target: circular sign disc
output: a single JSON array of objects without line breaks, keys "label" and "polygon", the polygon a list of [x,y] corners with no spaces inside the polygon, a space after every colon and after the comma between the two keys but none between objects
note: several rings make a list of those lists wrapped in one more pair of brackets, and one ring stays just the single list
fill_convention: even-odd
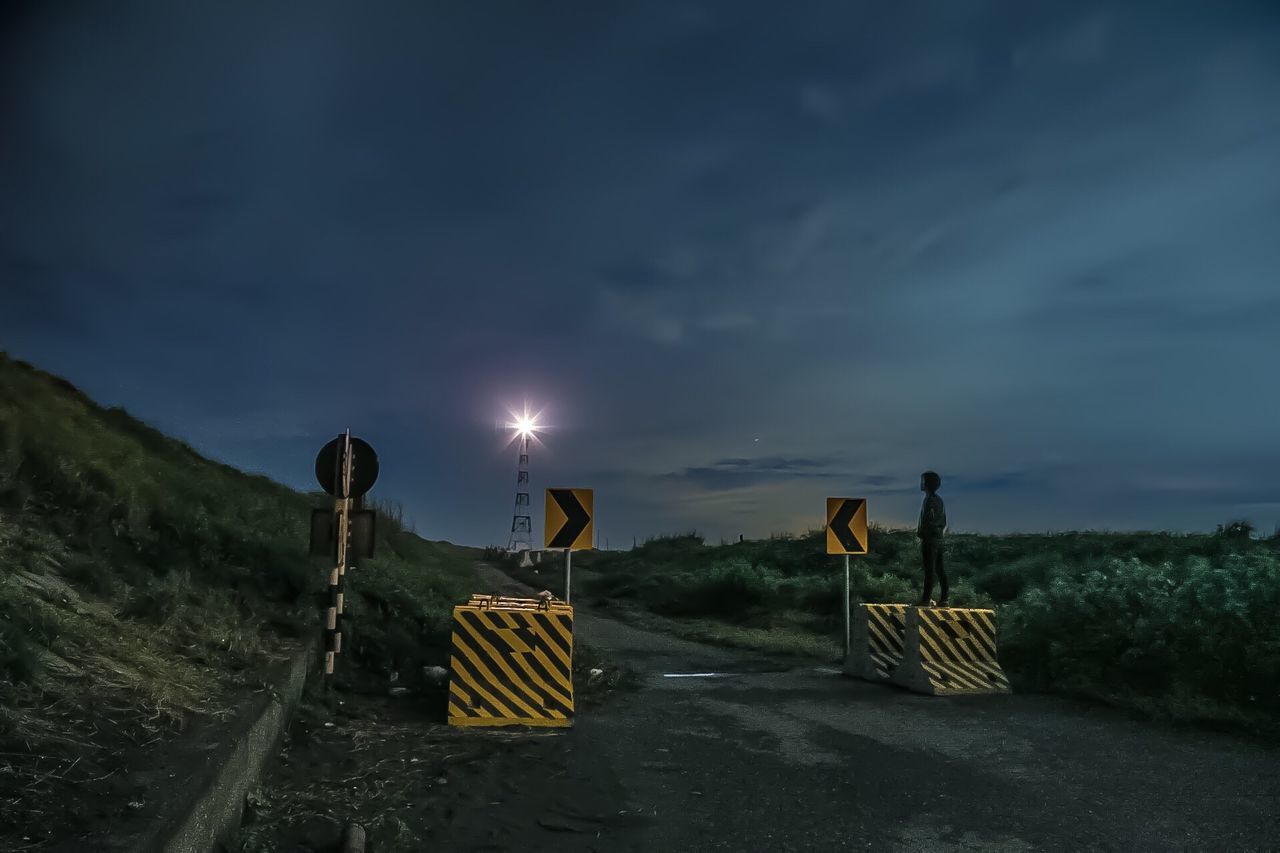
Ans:
[{"label": "circular sign disc", "polygon": [[[350,439],[352,459],[352,474],[350,494],[345,497],[355,498],[366,494],[375,483],[379,472],[378,458],[372,447],[361,439],[353,437]],[[340,437],[332,440],[322,448],[317,457],[315,467],[317,480],[325,492],[336,497],[340,497],[340,479],[337,467],[339,450],[344,439]]]}]

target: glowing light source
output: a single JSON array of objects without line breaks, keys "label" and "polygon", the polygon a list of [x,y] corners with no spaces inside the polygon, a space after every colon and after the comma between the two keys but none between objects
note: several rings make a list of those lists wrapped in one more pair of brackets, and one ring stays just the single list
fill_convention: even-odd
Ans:
[{"label": "glowing light source", "polygon": [[512,412],[512,421],[508,423],[508,427],[514,430],[517,438],[533,438],[542,427],[538,422],[539,414],[531,414],[526,407],[523,413]]}]

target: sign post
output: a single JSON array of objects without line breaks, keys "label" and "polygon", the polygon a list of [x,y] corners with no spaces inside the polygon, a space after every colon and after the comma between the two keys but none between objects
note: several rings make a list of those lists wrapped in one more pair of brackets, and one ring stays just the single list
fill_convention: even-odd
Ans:
[{"label": "sign post", "polygon": [[843,600],[845,604],[843,617],[844,641],[843,647],[845,656],[849,655],[851,648],[851,607],[850,600],[851,596],[850,581],[850,554],[844,554],[844,569]]},{"label": "sign post", "polygon": [[544,549],[563,549],[565,553],[565,603],[571,603],[571,556],[573,551],[590,549],[593,541],[593,491],[589,489],[572,489],[555,488],[547,489],[544,517]]},{"label": "sign post", "polygon": [[[366,442],[352,437],[349,429],[324,446],[317,455],[315,468],[317,479],[324,490],[335,498],[333,511],[317,510],[313,512],[311,531],[311,553],[333,557],[329,574],[328,605],[325,611],[324,627],[325,643],[323,672],[326,690],[330,687],[338,656],[342,650],[342,618],[345,600],[345,581],[349,558],[357,556],[372,556],[373,550],[375,513],[371,510],[353,509],[353,504],[367,493],[377,479],[378,465],[376,454]],[[353,542],[353,530],[358,531]]]},{"label": "sign post", "polygon": [[850,555],[864,555],[868,553],[867,502],[862,498],[826,498],[826,536],[827,554],[844,554],[843,608],[844,652],[846,659],[851,652],[851,604]]}]

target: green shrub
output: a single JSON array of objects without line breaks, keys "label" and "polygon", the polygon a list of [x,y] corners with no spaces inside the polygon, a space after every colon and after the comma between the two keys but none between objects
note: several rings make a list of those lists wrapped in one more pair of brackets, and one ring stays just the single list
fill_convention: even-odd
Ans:
[{"label": "green shrub", "polygon": [[799,578],[789,579],[792,591],[789,597],[793,606],[800,610],[826,618],[832,618],[840,613],[841,599],[843,592],[843,577],[835,571],[822,575],[811,575]]},{"label": "green shrub", "polygon": [[782,578],[777,572],[761,565],[753,565],[743,558],[731,558],[716,563],[701,571],[671,576],[667,583],[651,590],[653,609],[660,613],[677,616],[711,616],[738,622],[751,616],[777,594]]},{"label": "green shrub", "polygon": [[1264,554],[1230,555],[1218,562],[1199,557],[1155,566],[1136,560],[1109,559],[1103,568],[1077,577],[1058,577],[1042,588],[1032,589],[1002,613],[1001,659],[1029,685],[1111,697],[1137,694],[1167,700],[1173,712],[1180,697],[1200,697],[1222,705],[1272,713],[1280,712],[1280,624],[1274,617],[1280,606],[1280,564]]},{"label": "green shrub", "polygon": [[1059,569],[1058,555],[1051,552],[1024,556],[1008,562],[994,564],[973,573],[973,585],[980,592],[999,602],[1014,601],[1027,587],[1042,584]]},{"label": "green shrub", "polygon": [[873,528],[869,531],[869,556],[875,562],[894,562],[902,559],[909,544],[903,534],[879,529]]},{"label": "green shrub", "polygon": [[863,572],[854,576],[854,587],[853,598],[855,602],[878,603],[913,603],[920,597],[920,590],[900,575],[887,572]]},{"label": "green shrub", "polygon": [[1221,524],[1217,526],[1217,535],[1234,539],[1250,539],[1254,532],[1254,526],[1248,520],[1238,520],[1229,522],[1225,525]]},{"label": "green shrub", "polygon": [[759,565],[765,565],[779,574],[789,576],[812,573],[815,566],[830,562],[830,558],[825,554],[825,533],[820,531],[816,534],[810,533],[796,539],[771,539],[760,543],[761,547],[755,553],[752,562]]}]

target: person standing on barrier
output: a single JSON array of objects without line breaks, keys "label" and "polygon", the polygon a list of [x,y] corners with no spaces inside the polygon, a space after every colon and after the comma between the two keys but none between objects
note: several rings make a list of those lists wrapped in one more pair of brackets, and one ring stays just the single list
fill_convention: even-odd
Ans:
[{"label": "person standing on barrier", "polygon": [[920,539],[924,572],[924,586],[920,606],[934,606],[931,596],[936,574],[940,587],[940,597],[936,606],[947,606],[949,587],[943,561],[943,540],[947,522],[943,500],[936,494],[941,484],[941,477],[933,471],[926,471],[921,476],[920,490],[927,493],[922,506],[917,532]]}]

